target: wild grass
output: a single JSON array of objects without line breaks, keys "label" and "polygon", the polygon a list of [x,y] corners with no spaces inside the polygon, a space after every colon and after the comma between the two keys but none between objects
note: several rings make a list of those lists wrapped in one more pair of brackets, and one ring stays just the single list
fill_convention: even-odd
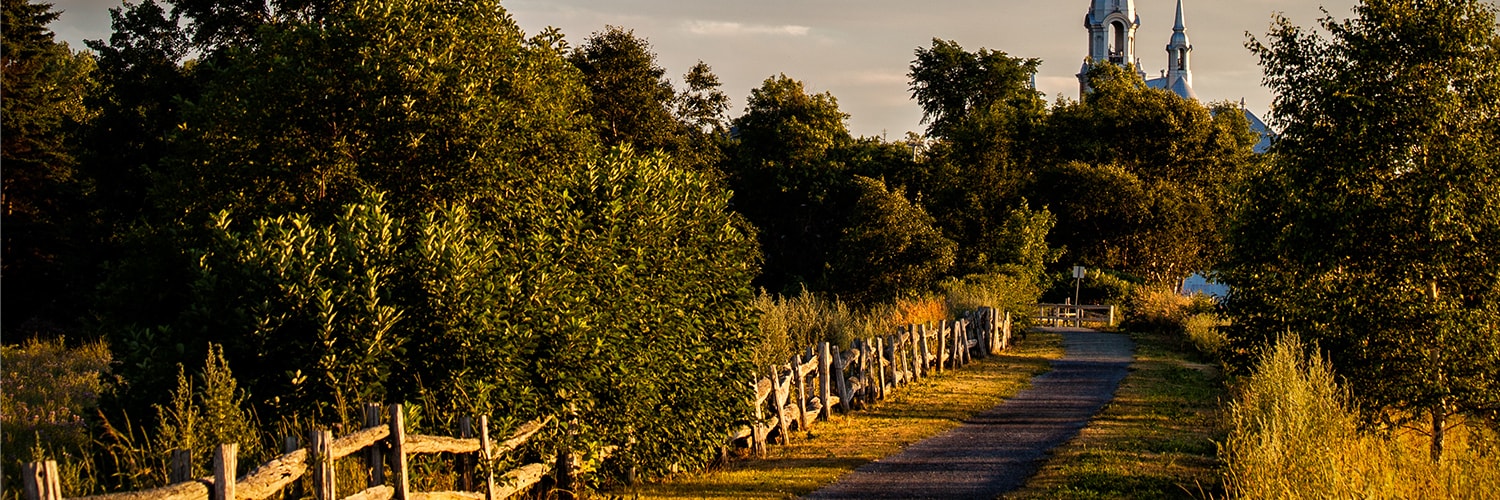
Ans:
[{"label": "wild grass", "polygon": [[1327,364],[1318,356],[1307,356],[1308,348],[1295,337],[1285,337],[1265,351],[1251,374],[1244,380],[1230,409],[1231,432],[1220,450],[1227,464],[1224,477],[1230,495],[1242,499],[1344,498],[1403,498],[1448,499],[1493,498],[1500,490],[1500,451],[1493,429],[1461,424],[1450,435],[1442,461],[1434,463],[1427,456],[1426,437],[1404,430],[1369,432],[1360,429],[1358,418]]},{"label": "wild grass", "polygon": [[853,340],[894,333],[898,327],[910,324],[933,322],[951,317],[950,312],[943,298],[933,297],[906,299],[861,309],[840,300],[812,292],[805,291],[798,296],[788,297],[775,296],[763,292],[754,303],[759,313],[760,341],[751,357],[760,371],[786,363],[792,354],[821,342],[827,342],[847,348]]},{"label": "wild grass", "polygon": [[1003,401],[1028,386],[1030,378],[1048,370],[1048,361],[1062,356],[1060,337],[1055,334],[1033,334],[1013,350],[999,356],[980,359],[961,370],[950,371],[905,386],[871,408],[845,416],[836,415],[829,421],[814,425],[809,432],[794,432],[790,444],[771,446],[765,459],[735,458],[718,470],[684,474],[666,480],[604,492],[609,496],[640,498],[782,499],[804,495],[871,461],[895,453],[908,445],[956,427],[966,419]]},{"label": "wild grass", "polygon": [[1034,499],[1156,498],[1202,498],[1220,493],[1218,461],[1215,444],[1226,432],[1222,423],[1221,400],[1226,394],[1219,369],[1208,363],[1178,332],[1157,330],[1129,333],[1136,344],[1135,358],[1115,397],[1074,439],[1052,451],[1051,457],[1023,488],[1005,498]]},{"label": "wild grass", "polygon": [[91,441],[87,419],[95,407],[103,389],[104,377],[108,376],[111,356],[107,345],[99,340],[70,348],[61,337],[48,340],[30,339],[17,346],[0,346],[0,419],[0,456],[4,456],[5,498],[11,498],[20,491],[19,466],[20,462],[50,458],[60,461],[62,487],[68,492],[90,491],[94,486],[93,475],[86,472],[92,465],[87,459]]}]

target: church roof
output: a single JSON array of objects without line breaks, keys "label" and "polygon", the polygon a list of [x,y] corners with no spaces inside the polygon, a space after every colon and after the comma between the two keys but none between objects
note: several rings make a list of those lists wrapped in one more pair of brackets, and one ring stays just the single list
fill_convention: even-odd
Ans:
[{"label": "church roof", "polygon": [[1184,80],[1180,78],[1169,87],[1168,83],[1169,79],[1165,77],[1151,79],[1146,81],[1147,86],[1154,89],[1161,89],[1168,90],[1184,98],[1196,100],[1200,100],[1191,85]]}]

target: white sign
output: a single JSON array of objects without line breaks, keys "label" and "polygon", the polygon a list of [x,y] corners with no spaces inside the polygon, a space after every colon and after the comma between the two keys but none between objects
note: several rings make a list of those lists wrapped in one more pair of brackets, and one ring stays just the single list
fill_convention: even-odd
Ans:
[{"label": "white sign", "polygon": [[1081,279],[1085,277],[1085,268],[1082,266],[1073,266],[1073,277],[1077,279]]}]

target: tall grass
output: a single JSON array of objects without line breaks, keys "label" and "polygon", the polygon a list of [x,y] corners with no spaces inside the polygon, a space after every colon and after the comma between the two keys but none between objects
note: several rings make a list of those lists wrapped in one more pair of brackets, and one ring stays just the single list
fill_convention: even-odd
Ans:
[{"label": "tall grass", "polygon": [[1338,498],[1408,498],[1441,499],[1493,498],[1500,489],[1500,452],[1495,443],[1494,430],[1478,425],[1464,425],[1452,433],[1442,462],[1429,461],[1423,437],[1405,429],[1373,434],[1361,430],[1355,413],[1326,363],[1320,357],[1306,355],[1307,347],[1295,337],[1285,337],[1264,352],[1253,372],[1243,381],[1239,396],[1230,406],[1232,430],[1219,452],[1226,463],[1225,474],[1227,490],[1234,497],[1252,499]]},{"label": "tall grass", "polygon": [[17,346],[0,346],[0,456],[4,456],[5,498],[11,498],[20,491],[19,466],[20,462],[51,458],[60,461],[62,487],[69,493],[88,491],[95,488],[88,453],[92,442],[86,418],[93,412],[103,388],[103,378],[108,376],[112,356],[104,342],[90,342],[69,349],[62,338],[46,340],[31,339]]},{"label": "tall grass", "polygon": [[754,303],[760,315],[760,341],[751,358],[759,370],[764,371],[787,362],[791,355],[820,342],[827,342],[847,348],[853,340],[894,333],[898,327],[909,324],[933,322],[949,318],[951,314],[945,301],[936,297],[904,299],[860,309],[840,300],[805,291],[798,296],[788,297],[775,296],[762,292]]}]

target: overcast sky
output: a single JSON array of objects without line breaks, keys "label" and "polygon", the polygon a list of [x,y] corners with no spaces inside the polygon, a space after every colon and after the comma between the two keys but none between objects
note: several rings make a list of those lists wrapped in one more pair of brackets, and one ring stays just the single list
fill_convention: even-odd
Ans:
[{"label": "overcast sky", "polygon": [[[928,47],[934,37],[956,41],[969,50],[988,48],[1044,60],[1036,83],[1051,101],[1059,96],[1078,97],[1077,72],[1086,53],[1086,32],[1081,24],[1090,0],[509,0],[503,4],[529,35],[550,26],[560,28],[574,46],[606,25],[625,26],[651,42],[661,64],[676,81],[699,59],[709,64],[720,77],[738,112],[750,90],[778,72],[802,81],[816,92],[832,92],[849,118],[850,131],[856,135],[902,137],[906,131],[922,131],[920,110],[908,93],[906,75],[916,47]],[[1339,18],[1349,17],[1356,0],[1184,0],[1188,31],[1193,47],[1194,86],[1200,98],[1211,101],[1244,99],[1251,110],[1265,116],[1272,97],[1261,85],[1262,74],[1255,57],[1244,48],[1247,32],[1264,37],[1274,12],[1282,12],[1296,24],[1311,27],[1321,15],[1320,5]],[[1172,31],[1176,0],[1135,0],[1142,24],[1137,34],[1137,50],[1147,75],[1154,77],[1167,66],[1165,48]],[[59,38],[81,49],[81,40],[108,38],[108,8],[121,5],[119,0],[50,0],[65,14],[52,27]]]}]

